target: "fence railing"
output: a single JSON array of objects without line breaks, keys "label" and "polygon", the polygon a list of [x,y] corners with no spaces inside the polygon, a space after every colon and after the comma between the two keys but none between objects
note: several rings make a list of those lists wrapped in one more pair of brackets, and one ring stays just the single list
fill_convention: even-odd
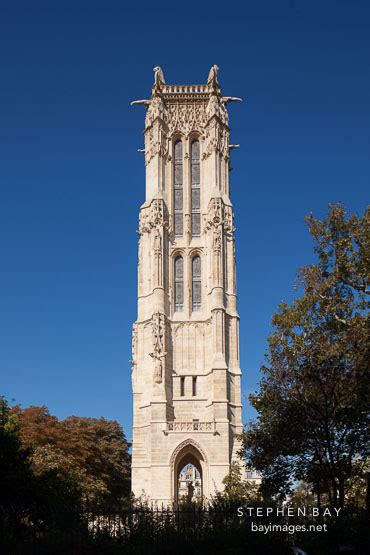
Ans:
[{"label": "fence railing", "polygon": [[169,85],[165,84],[161,86],[161,92],[165,94],[173,94],[180,93],[185,94],[183,93],[189,94],[193,93],[197,94],[202,93],[208,93],[211,89],[208,84],[190,85]]},{"label": "fence railing", "polygon": [[[0,552],[21,554],[58,553],[77,555],[87,553],[174,554],[191,553],[218,554],[278,555],[288,553],[287,548],[297,537],[302,547],[306,546],[308,552],[317,555],[339,554],[341,542],[358,550],[351,553],[361,553],[363,533],[367,524],[361,513],[350,514],[340,521],[333,519],[321,519],[321,523],[328,522],[328,533],[292,535],[283,528],[298,523],[318,523],[313,519],[298,521],[283,517],[249,518],[245,512],[241,516],[236,507],[220,506],[207,508],[199,506],[154,507],[142,504],[124,508],[101,506],[84,506],[83,510],[72,510],[49,515],[38,520],[27,518],[16,522],[16,526],[11,526],[9,520],[0,522]],[[251,526],[253,520],[260,525],[276,524],[281,526],[281,532],[253,533]]]}]

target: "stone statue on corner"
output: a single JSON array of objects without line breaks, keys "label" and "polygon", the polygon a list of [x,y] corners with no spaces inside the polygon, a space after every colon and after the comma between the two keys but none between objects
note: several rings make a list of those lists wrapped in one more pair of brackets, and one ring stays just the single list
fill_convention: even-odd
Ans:
[{"label": "stone statue on corner", "polygon": [[154,85],[156,88],[160,88],[161,85],[165,84],[165,80],[163,71],[160,66],[157,66],[153,68],[154,74]]}]

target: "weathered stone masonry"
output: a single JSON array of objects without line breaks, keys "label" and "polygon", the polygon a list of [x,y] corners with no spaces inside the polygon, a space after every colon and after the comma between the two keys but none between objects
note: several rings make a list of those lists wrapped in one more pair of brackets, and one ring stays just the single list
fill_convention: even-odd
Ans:
[{"label": "weathered stone masonry", "polygon": [[229,195],[229,135],[227,102],[238,99],[222,96],[217,77],[218,67],[212,66],[206,85],[166,85],[161,68],[155,68],[155,81],[150,99],[134,102],[146,106],[145,131],[146,199],[140,210],[139,225],[138,290],[138,315],[132,331],[132,377],[134,416],[133,426],[132,489],[136,496],[144,495],[154,501],[168,503],[176,500],[178,473],[187,462],[194,463],[201,471],[203,494],[207,499],[216,489],[223,490],[222,482],[238,449],[236,434],[241,432],[241,375],[239,359],[239,318],[236,301],[235,255],[233,210]]}]

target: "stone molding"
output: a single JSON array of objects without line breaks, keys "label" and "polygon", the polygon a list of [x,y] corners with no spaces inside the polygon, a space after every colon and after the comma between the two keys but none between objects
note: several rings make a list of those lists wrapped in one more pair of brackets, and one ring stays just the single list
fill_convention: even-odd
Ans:
[{"label": "stone molding", "polygon": [[211,433],[216,434],[216,421],[202,422],[192,421],[188,422],[176,421],[166,422],[166,427],[164,431],[165,435],[172,432],[179,433],[189,432],[204,433]]}]

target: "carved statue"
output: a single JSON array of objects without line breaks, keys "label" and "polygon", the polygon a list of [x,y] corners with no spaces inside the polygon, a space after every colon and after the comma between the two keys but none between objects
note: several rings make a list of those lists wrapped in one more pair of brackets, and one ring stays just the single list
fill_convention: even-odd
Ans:
[{"label": "carved statue", "polygon": [[154,379],[154,383],[161,383],[163,374],[163,360],[167,354],[164,350],[163,346],[164,336],[164,316],[158,312],[153,315],[152,330],[153,328],[153,352],[148,354],[155,360]]},{"label": "carved statue", "polygon": [[218,85],[218,81],[217,77],[219,69],[220,68],[216,65],[213,65],[210,70],[209,73],[208,77],[207,84],[214,84]]},{"label": "carved statue", "polygon": [[154,238],[154,253],[156,256],[160,256],[161,252],[161,236],[157,228],[156,231]]},{"label": "carved statue", "polygon": [[160,88],[161,84],[165,84],[165,80],[163,71],[160,66],[157,66],[153,68],[154,74],[154,83],[155,87]]},{"label": "carved statue", "polygon": [[166,352],[162,353],[162,354],[154,352],[155,353],[150,353],[150,356],[155,360],[154,381],[156,383],[160,383],[162,382],[163,370],[163,364],[162,360],[167,354]]},{"label": "carved statue", "polygon": [[221,230],[219,227],[214,230],[213,243],[213,249],[216,254],[220,254],[221,250],[221,240],[222,242],[221,234]]},{"label": "carved statue", "polygon": [[163,200],[157,199],[152,203],[151,212],[151,223],[152,227],[158,227],[156,228],[163,226],[166,222],[165,223],[164,207],[165,209]]},{"label": "carved statue", "polygon": [[192,482],[188,482],[187,487],[187,493],[186,500],[189,504],[192,501],[194,493],[194,489],[195,489]]},{"label": "carved statue", "polygon": [[208,208],[208,220],[206,225],[206,229],[211,229],[212,227],[216,228],[221,225],[222,225],[223,221],[223,206],[221,198],[212,198],[209,203]]}]

